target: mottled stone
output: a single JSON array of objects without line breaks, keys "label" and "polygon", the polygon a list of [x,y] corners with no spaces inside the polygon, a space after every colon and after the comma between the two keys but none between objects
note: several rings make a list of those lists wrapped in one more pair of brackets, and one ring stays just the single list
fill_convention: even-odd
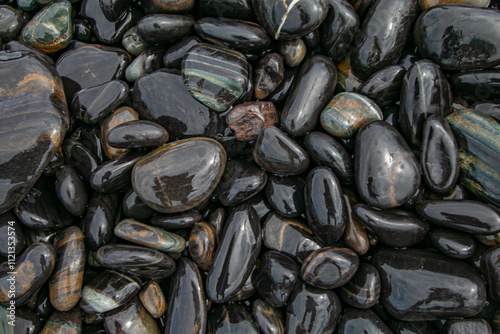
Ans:
[{"label": "mottled stone", "polygon": [[257,137],[261,129],[266,126],[275,126],[279,121],[277,112],[273,103],[265,101],[256,101],[254,102],[249,102],[235,105],[226,116],[226,122],[231,129],[235,131],[235,139],[242,141],[249,141],[257,139]]}]

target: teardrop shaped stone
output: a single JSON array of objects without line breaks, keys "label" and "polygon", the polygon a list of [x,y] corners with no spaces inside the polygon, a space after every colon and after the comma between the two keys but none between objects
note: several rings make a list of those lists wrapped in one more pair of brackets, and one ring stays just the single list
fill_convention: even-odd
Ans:
[{"label": "teardrop shaped stone", "polygon": [[76,169],[75,169],[64,164],[56,173],[56,180],[55,184],[57,197],[66,210],[75,216],[81,216],[85,211],[88,200],[88,196],[86,186]]},{"label": "teardrop shaped stone", "polygon": [[396,207],[406,202],[416,193],[420,186],[421,178],[420,166],[411,150],[400,134],[390,125],[383,121],[372,121],[364,126],[358,133],[356,138],[355,173],[357,188],[361,197],[370,205],[381,208],[389,208]]},{"label": "teardrop shaped stone", "polygon": [[63,0],[52,3],[46,6],[24,26],[20,37],[20,41],[46,53],[53,53],[65,48],[71,42],[73,35],[72,4],[68,1]]},{"label": "teardrop shaped stone", "polygon": [[148,312],[156,319],[161,317],[165,313],[166,309],[166,301],[165,296],[159,284],[155,281],[149,281],[141,290],[139,293],[139,298],[141,302]]},{"label": "teardrop shaped stone", "polygon": [[358,92],[366,96],[375,102],[381,109],[389,106],[400,100],[401,93],[401,89],[406,70],[402,65],[390,65],[374,73],[358,88]]},{"label": "teardrop shaped stone", "polygon": [[157,211],[167,213],[171,213],[183,211],[193,208],[204,201],[213,191],[221,178],[225,168],[227,158],[226,153],[221,144],[214,140],[206,138],[193,138],[170,143],[163,146],[146,155],[137,162],[132,172],[132,183],[135,191],[144,202]]}]

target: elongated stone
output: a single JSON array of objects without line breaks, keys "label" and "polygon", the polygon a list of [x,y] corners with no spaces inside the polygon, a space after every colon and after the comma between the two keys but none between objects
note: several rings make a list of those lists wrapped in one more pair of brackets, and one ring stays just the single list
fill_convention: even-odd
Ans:
[{"label": "elongated stone", "polygon": [[119,205],[119,193],[111,193],[107,194],[95,192],[92,196],[89,202],[89,206],[86,213],[85,220],[85,230],[84,228],[86,242],[90,249],[95,250],[104,245],[110,243],[113,235],[113,230]]},{"label": "elongated stone", "polygon": [[163,251],[168,252],[179,253],[184,250],[186,242],[181,236],[171,233],[162,229],[153,227],[130,219],[121,220],[115,227],[114,232],[116,236],[136,244],[157,249]]},{"label": "elongated stone", "polygon": [[430,239],[433,245],[440,251],[444,254],[453,258],[460,259],[464,259],[469,258],[474,255],[476,248],[476,244],[473,237],[466,233],[450,230],[452,229],[441,229],[443,228],[433,230],[430,235]]},{"label": "elongated stone", "polygon": [[122,39],[122,44],[126,51],[131,54],[135,56],[139,56],[143,52],[151,46],[151,44],[146,42],[137,32],[137,26],[134,26],[124,33]]},{"label": "elongated stone", "polygon": [[[450,82],[454,95],[467,99],[485,101],[497,100],[500,96],[498,79],[500,76],[500,72],[496,69],[488,69],[486,70],[477,70],[461,71],[456,73],[450,77]],[[482,107],[481,110],[477,108],[476,103],[470,107],[486,113],[486,112]],[[490,112],[489,115],[495,118]]]},{"label": "elongated stone", "polygon": [[449,334],[468,332],[469,333],[476,333],[493,334],[493,331],[489,323],[484,319],[459,319],[455,320],[447,320],[441,331],[444,333]]},{"label": "elongated stone", "polygon": [[[121,124],[126,123],[132,121],[136,121],[140,119],[136,111],[132,108],[124,106],[117,109],[111,114],[106,117],[101,123],[101,131],[102,145],[105,153],[108,158],[112,160],[130,151],[129,149],[117,148],[113,147],[108,143],[107,139],[110,131],[115,127]],[[139,154],[135,153],[130,156],[138,156]]]},{"label": "elongated stone", "polygon": [[26,247],[25,236],[21,227],[21,223],[13,213],[11,210],[5,213],[0,215],[0,256],[7,258],[10,254],[12,258],[13,254],[17,255],[23,251]]},{"label": "elongated stone", "polygon": [[71,2],[63,0],[52,3],[45,7],[25,25],[21,33],[20,41],[25,43],[45,53],[53,53],[65,48],[71,41],[73,36],[72,7]]},{"label": "elongated stone", "polygon": [[121,155],[112,160],[109,160],[98,166],[91,175],[89,183],[92,188],[93,189],[99,192],[110,193],[118,191],[124,188],[130,184],[130,177],[134,166],[138,160],[142,158],[143,152],[137,151],[133,151]]},{"label": "elongated stone", "polygon": [[366,96],[377,104],[381,109],[389,106],[400,100],[401,88],[403,84],[403,80],[407,70],[402,65],[391,65],[393,66],[388,66],[374,73],[358,88],[358,92]]},{"label": "elongated stone", "polygon": [[172,43],[192,34],[194,22],[193,18],[186,15],[168,14],[152,14],[142,17],[137,23],[137,32],[142,39],[151,44],[165,44]]},{"label": "elongated stone", "polygon": [[196,210],[189,210],[174,214],[160,214],[154,215],[151,219],[151,225],[155,226],[160,227],[167,230],[173,230],[187,228],[191,228],[194,224],[203,220],[201,214]]},{"label": "elongated stone", "polygon": [[156,319],[161,317],[165,312],[167,303],[163,292],[160,286],[157,282],[153,281],[149,281],[141,290],[139,293],[139,298],[142,304],[151,315]]},{"label": "elongated stone", "polygon": [[500,270],[499,259],[500,249],[499,245],[494,247],[490,248],[483,253],[481,257],[481,271],[485,277],[488,287],[490,296],[492,296],[496,301],[500,300],[500,290],[499,286],[500,278]]},{"label": "elongated stone", "polygon": [[67,211],[76,216],[81,216],[84,212],[87,206],[88,198],[86,187],[78,172],[74,168],[64,165],[57,171],[55,184],[56,190],[56,194],[60,201]]},{"label": "elongated stone", "polygon": [[217,305],[209,311],[208,322],[208,327],[207,332],[217,334],[226,334],[233,333],[235,330],[239,332],[250,334],[259,334],[260,332],[251,315],[243,305],[232,303],[227,304]]},{"label": "elongated stone", "polygon": [[425,10],[435,6],[447,4],[459,5],[470,6],[478,7],[482,7],[486,8],[490,4],[490,0],[425,0],[420,2],[421,9],[424,11]]},{"label": "elongated stone", "polygon": [[132,62],[127,68],[125,72],[125,78],[130,82],[134,82],[141,77],[145,76],[156,71],[160,69],[162,65],[162,60],[166,50],[163,46],[155,46],[150,48],[149,48],[136,57]]}]

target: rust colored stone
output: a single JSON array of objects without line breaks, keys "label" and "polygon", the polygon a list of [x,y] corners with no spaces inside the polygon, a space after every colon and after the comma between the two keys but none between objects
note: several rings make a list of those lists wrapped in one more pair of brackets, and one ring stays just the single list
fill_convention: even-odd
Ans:
[{"label": "rust colored stone", "polygon": [[242,141],[249,141],[257,139],[258,134],[263,127],[277,124],[279,121],[277,112],[273,103],[265,101],[259,101],[257,102],[250,102],[237,105],[226,115],[226,122],[230,128],[235,131],[235,139]]}]

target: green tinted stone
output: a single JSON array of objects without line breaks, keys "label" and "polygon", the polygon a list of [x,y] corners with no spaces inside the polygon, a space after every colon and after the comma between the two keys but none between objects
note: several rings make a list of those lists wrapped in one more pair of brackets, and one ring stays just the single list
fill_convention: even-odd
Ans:
[{"label": "green tinted stone", "polygon": [[28,11],[32,11],[38,8],[39,7],[37,2],[34,0],[17,0],[17,5],[20,10],[30,12]]},{"label": "green tinted stone", "polygon": [[70,2],[64,1],[52,3],[44,8],[35,16],[31,20],[23,29],[21,33],[20,40],[25,43],[45,53],[52,53],[60,50],[66,47],[71,41],[73,36],[72,7]]},{"label": "green tinted stone", "polygon": [[126,32],[123,36],[122,40],[122,44],[127,51],[134,56],[138,56],[147,49],[151,47],[151,45],[141,38],[137,32],[137,28],[138,27],[134,26]]}]

